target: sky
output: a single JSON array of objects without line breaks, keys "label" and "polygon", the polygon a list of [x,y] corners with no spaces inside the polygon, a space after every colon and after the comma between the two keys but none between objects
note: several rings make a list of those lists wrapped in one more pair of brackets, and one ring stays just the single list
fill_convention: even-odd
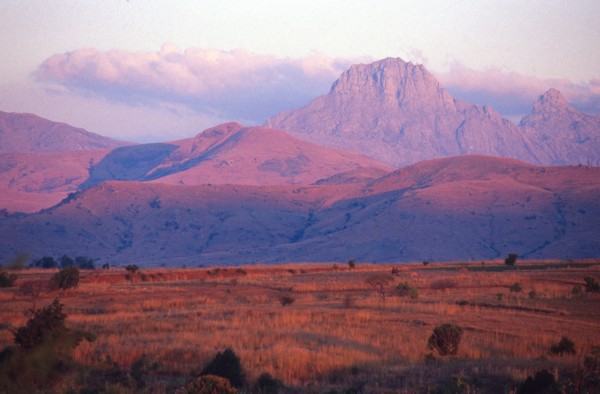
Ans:
[{"label": "sky", "polygon": [[0,64],[0,111],[32,113],[118,139],[141,142],[172,140],[192,136],[211,126],[233,120],[248,125],[259,125],[276,113],[304,106],[314,97],[327,93],[336,78],[353,63],[367,63],[390,56],[425,65],[454,96],[474,104],[489,104],[515,123],[530,111],[534,100],[550,88],[558,88],[575,108],[588,113],[600,113],[600,2],[596,0],[478,0],[414,0],[345,0],[270,1],[196,0],[159,1],[145,0],[1,0],[0,5],[0,45],[3,55]]}]

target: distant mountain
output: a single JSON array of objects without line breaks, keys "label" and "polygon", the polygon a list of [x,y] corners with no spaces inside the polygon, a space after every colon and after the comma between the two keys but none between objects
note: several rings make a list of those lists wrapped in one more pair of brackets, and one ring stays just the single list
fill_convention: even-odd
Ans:
[{"label": "distant mountain", "polygon": [[264,127],[244,127],[237,123],[227,123],[204,131],[194,138],[159,144],[144,144],[119,148],[114,150],[91,168],[90,177],[84,187],[104,181],[119,180],[151,181],[161,183],[188,185],[217,184],[273,185],[284,184],[309,184],[336,174],[360,168],[373,168],[385,172],[392,169],[388,166],[360,154],[340,151],[320,146],[298,139],[283,131]]},{"label": "distant mountain", "polygon": [[519,124],[520,127],[530,129],[536,136],[534,140],[537,144],[532,148],[546,151],[551,160],[548,164],[560,165],[577,163],[600,166],[600,115],[589,115],[578,111],[568,104],[565,98],[558,90],[550,89],[535,102],[531,114],[523,118]]},{"label": "distant mountain", "polygon": [[[571,108],[555,120],[556,111],[547,117],[524,120],[523,127],[518,127],[502,117],[489,106],[471,105],[452,97],[423,66],[405,62],[400,59],[389,58],[369,64],[352,65],[333,85],[329,93],[315,99],[303,108],[278,114],[266,121],[267,126],[285,129],[301,138],[331,147],[360,152],[376,159],[398,167],[433,158],[470,154],[481,154],[513,158],[536,164],[584,164],[599,159],[597,141],[600,131],[591,118],[578,128],[590,139],[577,139],[570,130],[574,123],[588,118]],[[539,129],[553,129],[553,137],[544,139],[544,132]]]},{"label": "distant mountain", "polygon": [[132,182],[106,182],[77,193],[55,207],[39,213],[0,220],[0,260],[6,260],[23,251],[28,251],[35,255],[86,255],[113,263],[160,264],[175,265],[299,261],[344,261],[354,258],[364,261],[478,260],[502,257],[511,252],[530,258],[586,258],[600,255],[597,239],[600,214],[600,168],[578,167],[540,167],[513,160],[481,156],[463,156],[424,162],[380,176],[373,172],[359,169],[330,177],[312,185],[249,186],[245,185],[202,185],[190,186]]},{"label": "distant mountain", "polygon": [[69,151],[57,153],[0,153],[0,208],[13,212],[34,212],[58,203],[70,193],[107,181],[138,181],[185,185],[220,184],[270,185],[286,184],[305,185],[348,171],[357,170],[381,175],[391,171],[391,167],[359,154],[339,151],[319,146],[296,138],[283,131],[261,127],[246,128],[236,123],[229,123],[208,129],[193,138],[171,142],[125,146],[114,149]]},{"label": "distant mountain", "polygon": [[122,141],[115,140],[89,132],[83,129],[73,127],[64,123],[58,123],[30,114],[8,113],[0,111],[0,152],[61,152],[68,151],[113,148],[130,144]]}]

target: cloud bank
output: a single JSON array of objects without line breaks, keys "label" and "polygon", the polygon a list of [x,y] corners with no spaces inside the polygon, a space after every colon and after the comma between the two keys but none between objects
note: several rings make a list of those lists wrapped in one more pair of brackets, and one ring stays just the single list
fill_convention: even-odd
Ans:
[{"label": "cloud bank", "polygon": [[[184,107],[208,119],[236,120],[248,124],[262,124],[268,118],[279,112],[303,106],[316,96],[324,94],[341,73],[353,63],[371,61],[367,59],[333,59],[316,53],[303,58],[280,58],[273,56],[256,54],[243,50],[224,51],[195,48],[183,50],[166,43],[159,51],[150,52],[104,51],[85,49],[54,55],[44,61],[34,73],[36,80],[56,84],[71,93],[104,98],[114,103],[126,103],[133,107],[160,108],[167,106]],[[480,71],[471,69],[456,62],[444,73],[434,73],[441,83],[454,96],[473,104],[488,104],[515,122],[531,111],[533,101],[551,87],[561,91],[570,103],[578,109],[590,113],[600,113],[600,78],[581,84],[575,84],[567,80],[544,80],[534,77],[495,69]]]},{"label": "cloud bank", "polygon": [[516,121],[531,111],[533,102],[542,94],[552,87],[561,91],[571,105],[581,111],[594,114],[600,113],[600,79],[595,79],[583,84],[577,84],[565,79],[542,79],[513,72],[508,72],[497,69],[491,69],[480,71],[471,69],[459,63],[453,63],[448,72],[435,74],[440,82],[453,96],[473,104],[489,104],[504,116]]},{"label": "cloud bank", "polygon": [[101,51],[94,49],[82,49],[67,53],[54,55],[44,61],[33,74],[37,80],[59,84],[75,92],[98,95],[113,100],[135,105],[152,105],[168,102],[186,105],[199,112],[219,118],[261,123],[276,113],[307,104],[315,96],[325,93],[333,81],[352,63],[348,60],[332,59],[316,54],[300,59],[283,59],[272,56],[254,54],[243,50],[223,51],[193,48],[182,51],[174,45],[164,44],[160,51],[154,52]]}]

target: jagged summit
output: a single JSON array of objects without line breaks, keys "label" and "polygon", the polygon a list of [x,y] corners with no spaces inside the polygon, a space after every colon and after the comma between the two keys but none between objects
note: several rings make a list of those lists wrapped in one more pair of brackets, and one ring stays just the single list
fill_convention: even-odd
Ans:
[{"label": "jagged summit", "polygon": [[430,72],[422,65],[416,65],[398,58],[388,58],[373,63],[352,66],[339,77],[327,95],[316,98],[303,108],[278,114],[267,121],[267,125],[287,130],[302,138],[321,144],[347,150],[354,150],[398,167],[433,158],[467,154],[482,154],[516,158],[537,164],[541,159],[527,151],[527,138],[521,134],[516,127],[488,107],[474,106],[451,97]]},{"label": "jagged summit", "polygon": [[550,89],[542,95],[540,95],[538,99],[534,104],[532,113],[552,111],[575,111],[573,107],[568,103],[566,99],[561,92],[553,88]]}]

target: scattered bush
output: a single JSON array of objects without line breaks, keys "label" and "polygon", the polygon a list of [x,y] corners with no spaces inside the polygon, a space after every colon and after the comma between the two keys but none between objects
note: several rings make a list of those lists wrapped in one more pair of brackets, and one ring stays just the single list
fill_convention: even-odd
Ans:
[{"label": "scattered bush", "polygon": [[600,346],[592,347],[591,352],[585,356],[584,361],[584,367],[586,371],[599,377],[600,377]]},{"label": "scattered bush", "polygon": [[0,286],[1,288],[12,287],[17,278],[17,275],[13,274],[9,274],[8,272],[4,271],[0,271]]},{"label": "scattered bush", "polygon": [[52,279],[57,285],[60,289],[64,290],[77,287],[79,282],[80,276],[80,271],[76,266],[70,265],[55,274]]},{"label": "scattered bush", "polygon": [[284,387],[283,383],[279,380],[274,378],[268,373],[262,373],[259,377],[254,386],[252,392],[256,394],[277,394]]},{"label": "scattered bush", "polygon": [[396,287],[396,291],[399,297],[408,297],[411,299],[417,299],[418,297],[418,293],[417,289],[409,285],[408,283],[404,282],[405,283],[401,283]]},{"label": "scattered bush", "polygon": [[139,267],[136,265],[134,264],[130,264],[125,267],[125,268],[127,271],[133,274],[137,273],[139,271]]},{"label": "scattered bush", "polygon": [[529,376],[517,391],[517,394],[545,393],[551,391],[545,391],[550,389],[555,383],[555,378],[553,374],[548,371],[546,369],[536,372],[534,377]]},{"label": "scattered bush", "polygon": [[394,279],[392,276],[385,274],[373,274],[366,278],[365,283],[373,288],[374,291],[378,293],[381,299],[385,300],[386,295],[387,287],[390,283],[394,281]]},{"label": "scattered bush", "polygon": [[213,375],[207,375],[199,377],[184,387],[176,391],[176,394],[235,394],[237,391],[226,378]]},{"label": "scattered bush", "polygon": [[349,267],[349,269],[354,269],[356,266],[356,260],[352,259],[347,262],[347,263]]},{"label": "scattered bush", "polygon": [[575,346],[573,342],[567,337],[563,336],[559,342],[558,344],[553,345],[550,347],[550,351],[552,354],[561,355],[565,353],[568,354],[576,354]]},{"label": "scattered bush", "polygon": [[421,263],[425,266],[429,265],[431,263],[428,261],[424,261]]},{"label": "scattered bush", "polygon": [[463,331],[459,326],[451,323],[445,323],[434,328],[433,332],[428,341],[427,347],[431,350],[435,349],[441,356],[452,355],[456,355]]},{"label": "scattered bush", "polygon": [[391,275],[400,275],[401,271],[397,267],[393,267],[391,271]]},{"label": "scattered bush", "polygon": [[287,306],[292,304],[296,301],[295,300],[292,296],[287,295],[283,295],[279,297],[279,300],[282,306]]},{"label": "scattered bush", "polygon": [[510,266],[514,266],[516,263],[518,256],[518,255],[513,253],[509,253],[507,258],[505,259],[504,264]]},{"label": "scattered bush", "polygon": [[36,310],[36,304],[39,297],[44,293],[48,293],[53,291],[58,290],[58,286],[56,282],[52,280],[28,280],[19,284],[18,291],[21,294],[30,298],[32,303],[32,309]]},{"label": "scattered bush", "polygon": [[244,386],[246,378],[244,370],[238,357],[231,348],[227,348],[226,350],[217,354],[203,369],[200,374],[201,376],[210,375],[215,375],[227,379],[236,388],[240,388]]},{"label": "scattered bush", "polygon": [[510,286],[509,287],[510,292],[521,292],[522,290],[522,289],[521,285],[517,282],[516,282]]},{"label": "scattered bush", "polygon": [[586,277],[584,278],[585,284],[585,291],[587,292],[591,292],[596,293],[600,292],[600,286],[596,280],[594,278],[590,277]]},{"label": "scattered bush", "polygon": [[538,295],[536,291],[535,290],[531,290],[528,294],[529,298],[532,299],[536,299]]}]

